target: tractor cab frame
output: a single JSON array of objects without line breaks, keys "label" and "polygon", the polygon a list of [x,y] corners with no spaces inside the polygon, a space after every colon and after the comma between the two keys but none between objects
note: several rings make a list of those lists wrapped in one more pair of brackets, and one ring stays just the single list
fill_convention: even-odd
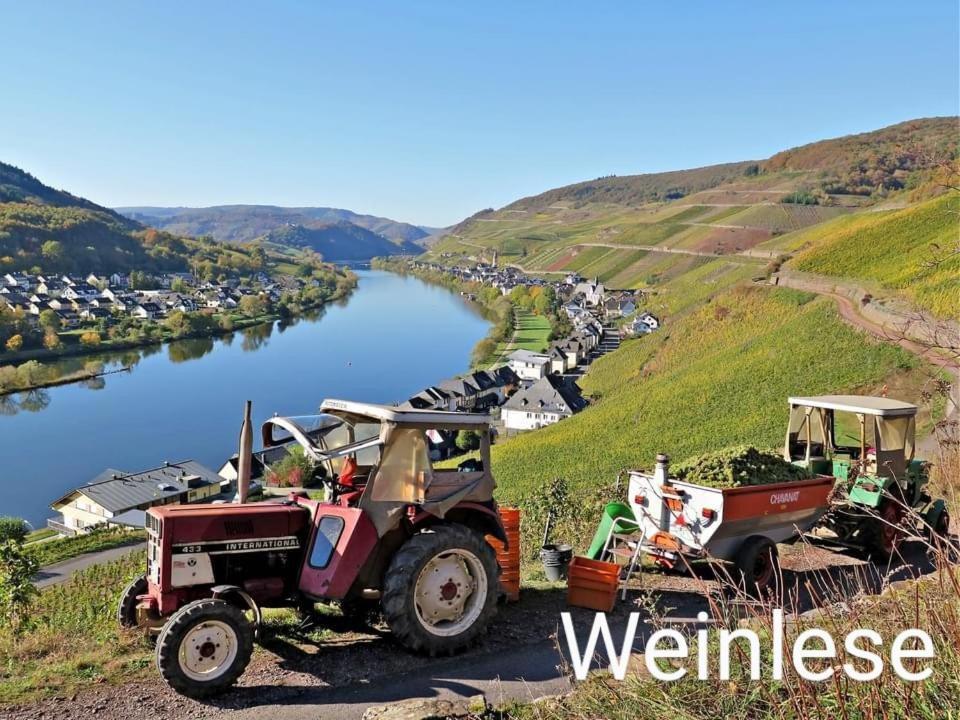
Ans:
[{"label": "tractor cab frame", "polygon": [[833,508],[824,518],[824,525],[835,532],[842,542],[865,548],[884,560],[894,551],[907,526],[919,518],[922,531],[945,533],[949,522],[944,500],[932,501],[925,488],[929,480],[929,463],[915,457],[916,405],[890,398],[847,395],[823,396],[789,398],[790,414],[783,452],[784,459],[806,468],[812,473],[832,475],[836,478]]}]

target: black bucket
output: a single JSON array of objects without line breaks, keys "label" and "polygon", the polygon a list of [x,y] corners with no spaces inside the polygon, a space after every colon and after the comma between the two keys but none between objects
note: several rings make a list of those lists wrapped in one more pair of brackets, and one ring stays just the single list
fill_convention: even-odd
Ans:
[{"label": "black bucket", "polygon": [[540,552],[540,556],[546,576],[548,581],[555,582],[567,578],[567,571],[573,555],[573,550],[571,546],[566,544],[548,544],[543,546]]}]

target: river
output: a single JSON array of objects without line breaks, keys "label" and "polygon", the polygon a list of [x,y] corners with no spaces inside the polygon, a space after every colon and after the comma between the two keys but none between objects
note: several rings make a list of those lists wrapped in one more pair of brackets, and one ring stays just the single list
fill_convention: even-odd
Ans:
[{"label": "river", "polygon": [[[270,323],[224,337],[182,341],[107,357],[86,356],[115,368],[136,360],[132,371],[109,375],[97,380],[0,398],[0,515],[20,515],[39,528],[53,514],[48,505],[71,488],[86,483],[107,467],[132,473],[168,462],[194,458],[215,471],[236,449],[243,402],[252,399],[255,424],[276,413],[294,415],[315,412],[323,397],[334,397],[384,403],[400,402],[420,389],[466,370],[473,345],[488,332],[489,325],[474,307],[448,291],[414,278],[373,270],[359,270],[359,286],[349,298],[288,324]],[[75,366],[85,360],[64,359]]]}]

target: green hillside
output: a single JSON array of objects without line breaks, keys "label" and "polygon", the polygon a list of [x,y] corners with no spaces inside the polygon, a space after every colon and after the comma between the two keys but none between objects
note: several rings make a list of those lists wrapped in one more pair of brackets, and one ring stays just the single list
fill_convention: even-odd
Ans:
[{"label": "green hillside", "polygon": [[960,255],[955,252],[960,234],[960,196],[954,193],[903,210],[878,213],[863,213],[839,222],[816,227],[790,240],[790,245],[802,250],[787,266],[806,272],[865,281],[903,295],[916,305],[945,318],[960,318]]},{"label": "green hillside", "polygon": [[427,254],[432,259],[491,258],[495,250],[499,260],[537,273],[581,272],[619,287],[643,287],[663,272],[653,266],[683,264],[679,259],[662,257],[665,250],[698,255],[732,255],[758,247],[774,249],[780,237],[863,211],[881,203],[907,203],[940,192],[937,181],[944,163],[958,157],[957,118],[935,118],[910,121],[872,132],[819,142],[781,152],[764,161],[732,163],[683,171],[598,179],[559,188],[515,201],[499,210],[485,209],[448,230]]},{"label": "green hillside", "polygon": [[262,268],[262,258],[249,246],[230,246],[210,241],[185,238],[146,227],[111,210],[74,195],[48,187],[27,172],[0,162],[0,273],[19,270],[42,270],[46,272],[106,273],[138,270],[151,272],[186,270],[192,266],[211,278],[232,271],[250,272]]},{"label": "green hillside", "polygon": [[[650,467],[657,452],[667,452],[677,459],[730,445],[748,443],[774,447],[782,443],[787,397],[791,394],[812,394],[876,388],[885,382],[909,398],[916,390],[908,373],[919,361],[897,347],[872,341],[840,321],[831,302],[791,290],[758,287],[729,290],[657,334],[625,343],[619,351],[597,360],[579,384],[597,400],[594,406],[560,423],[495,445],[493,461],[502,497],[511,501],[558,476],[578,487],[595,487],[613,479],[622,467]],[[836,361],[841,347],[843,362]]]}]

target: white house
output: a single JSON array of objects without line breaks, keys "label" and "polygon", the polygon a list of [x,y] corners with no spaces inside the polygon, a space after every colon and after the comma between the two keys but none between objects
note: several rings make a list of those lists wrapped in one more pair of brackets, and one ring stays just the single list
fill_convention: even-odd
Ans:
[{"label": "white house", "polygon": [[570,358],[560,347],[555,345],[550,349],[549,354],[551,359],[550,370],[550,374],[564,374],[570,367]]},{"label": "white house", "polygon": [[648,326],[651,330],[655,330],[659,328],[660,324],[659,320],[655,316],[648,312],[644,312],[638,319],[639,320]]},{"label": "white house", "polygon": [[542,378],[548,374],[551,361],[550,356],[541,353],[537,353],[524,349],[520,349],[515,351],[508,356],[508,362],[509,366],[516,374],[521,379],[531,379],[536,380]]},{"label": "white house", "polygon": [[89,483],[72,490],[51,504],[51,508],[61,514],[61,518],[48,521],[48,525],[64,534],[75,534],[99,525],[135,525],[138,516],[142,527],[143,512],[150,506],[209,500],[220,493],[222,478],[195,461],[190,460],[177,463],[167,463],[160,467],[133,474],[127,474],[111,469],[106,470]]},{"label": "white house", "polygon": [[555,423],[583,409],[587,404],[580,394],[576,384],[566,382],[558,376],[546,376],[533,383],[530,387],[518,391],[506,401],[501,410],[501,417],[505,427],[509,430],[533,430]]},{"label": "white house", "polygon": [[132,314],[136,317],[144,319],[155,319],[161,315],[162,309],[156,303],[150,302],[145,302],[137,305],[134,309]]}]

